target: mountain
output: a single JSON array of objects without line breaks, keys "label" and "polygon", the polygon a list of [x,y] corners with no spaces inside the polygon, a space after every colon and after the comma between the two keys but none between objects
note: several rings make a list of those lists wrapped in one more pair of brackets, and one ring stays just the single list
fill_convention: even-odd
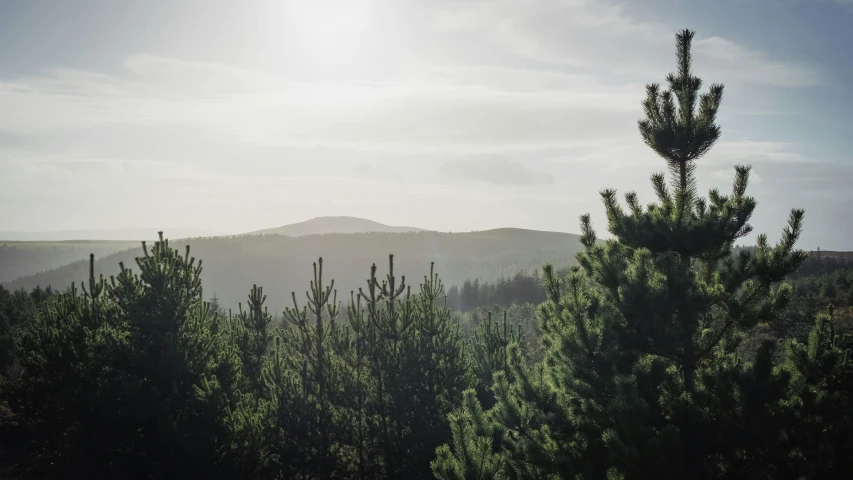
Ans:
[{"label": "mountain", "polygon": [[[164,229],[150,228],[134,228],[129,229],[85,230],[76,230],[33,232],[0,231],[0,242],[7,241],[54,242],[58,241],[81,240],[116,241],[132,241],[153,240],[157,239],[157,231]],[[187,238],[217,236],[222,235],[221,233],[195,229],[167,229],[171,234],[173,238]]]},{"label": "mountain", "polygon": [[[321,256],[324,260],[324,282],[334,278],[339,300],[349,299],[349,292],[365,286],[372,263],[378,266],[378,278],[385,279],[389,254],[395,254],[395,275],[405,275],[414,292],[429,272],[430,262],[435,262],[435,268],[445,286],[459,285],[467,279],[492,281],[521,272],[531,272],[548,262],[560,267],[572,264],[576,253],[582,248],[578,235],[508,228],[466,233],[415,232],[397,233],[379,232],[344,234],[309,235],[294,237],[279,235],[261,235],[203,238],[170,242],[173,248],[183,249],[189,241],[192,256],[203,260],[203,279],[206,297],[217,295],[224,306],[236,309],[238,301],[244,303],[253,283],[263,287],[269,309],[278,312],[291,303],[291,292],[296,292],[301,302],[313,276],[312,264]],[[65,288],[72,282],[80,282],[88,277],[88,255],[81,255],[79,262],[6,283],[5,287],[30,289],[38,285]],[[135,269],[134,258],[142,254],[141,248],[137,247],[98,258],[95,265],[96,274],[113,275],[119,273],[119,261]]]},{"label": "mountain", "polygon": [[396,233],[418,232],[426,230],[412,227],[390,226],[362,218],[345,216],[327,216],[325,217],[318,217],[305,221],[278,227],[250,232],[244,235],[267,235],[274,234],[295,237],[318,234],[339,234],[375,232]]}]

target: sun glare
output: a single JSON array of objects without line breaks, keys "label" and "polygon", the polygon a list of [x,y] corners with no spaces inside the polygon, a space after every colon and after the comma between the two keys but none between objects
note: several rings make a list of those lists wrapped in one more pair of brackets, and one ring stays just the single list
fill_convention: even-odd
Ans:
[{"label": "sun glare", "polygon": [[365,55],[364,48],[369,30],[371,17],[371,0],[290,0],[285,11],[288,37],[301,56],[312,63],[330,66],[345,65],[357,62]]}]

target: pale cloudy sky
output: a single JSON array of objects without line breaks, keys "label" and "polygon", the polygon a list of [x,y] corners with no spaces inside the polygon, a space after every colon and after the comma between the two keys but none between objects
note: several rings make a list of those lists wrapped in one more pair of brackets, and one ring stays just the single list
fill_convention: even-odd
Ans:
[{"label": "pale cloudy sky", "polygon": [[760,201],[753,224],[776,240],[792,206],[808,211],[802,248],[853,249],[853,3],[849,0],[645,0],[603,1],[581,0],[240,0],[128,0],[26,1],[0,0],[0,230],[28,231],[176,226],[236,233],[328,215],[354,215],[389,223],[448,231],[466,231],[508,226],[577,233],[579,214],[590,212],[601,232],[605,228],[599,189],[636,190],[644,202],[654,201],[648,177],[666,166],[643,145],[636,128],[646,83],[661,82],[674,67],[674,33],[683,27],[696,30],[695,71],[705,82],[726,84],[720,119],[724,138],[699,164],[700,187],[729,189],[733,164],[752,164],[755,175],[750,192]]}]

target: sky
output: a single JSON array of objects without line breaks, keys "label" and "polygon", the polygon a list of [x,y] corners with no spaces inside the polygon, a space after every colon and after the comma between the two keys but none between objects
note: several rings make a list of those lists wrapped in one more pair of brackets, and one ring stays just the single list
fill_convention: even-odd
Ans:
[{"label": "sky", "polygon": [[579,216],[588,212],[601,235],[607,232],[599,190],[636,191],[644,204],[655,200],[648,177],[667,168],[642,142],[637,129],[646,83],[662,83],[675,66],[674,35],[679,29],[695,29],[694,72],[708,85],[722,82],[726,88],[718,120],[723,132],[719,143],[697,163],[699,189],[730,191],[735,164],[753,165],[750,193],[759,201],[752,222],[757,232],[778,240],[791,208],[805,208],[806,220],[799,247],[853,250],[853,6],[853,0],[626,0],[422,0],[118,0],[0,0],[0,231],[35,231],[140,228],[190,228],[236,234],[328,215],[360,216],[384,223],[452,232],[514,227],[577,233]]}]

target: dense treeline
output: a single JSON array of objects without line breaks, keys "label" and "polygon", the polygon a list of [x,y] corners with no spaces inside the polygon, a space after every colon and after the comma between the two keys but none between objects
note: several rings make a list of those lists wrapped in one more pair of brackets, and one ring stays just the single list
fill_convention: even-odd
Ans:
[{"label": "dense treeline", "polygon": [[24,290],[10,291],[0,286],[0,374],[4,368],[12,364],[12,356],[13,338],[28,319],[33,318],[43,304],[55,298],[58,293],[49,287],[45,289],[38,287],[28,292]]},{"label": "dense treeline", "polygon": [[15,368],[3,385],[3,398],[14,417],[4,425],[4,438],[15,439],[7,446],[23,471],[36,478],[175,478],[184,476],[274,478],[313,477],[418,478],[428,474],[434,450],[450,436],[446,417],[464,390],[474,386],[474,377],[458,323],[438,300],[442,288],[437,274],[430,274],[415,290],[393,274],[393,258],[385,282],[378,281],[374,267],[367,287],[356,294],[345,313],[331,284],[324,281],[320,259],[305,305],[295,304],[284,312],[285,325],[276,325],[264,305],[262,288],[252,288],[246,305],[227,318],[211,313],[209,303],[202,301],[200,262],[169,247],[163,239],[136,261],[139,274],[124,267],[108,280],[90,275],[90,281],[59,296],[50,307],[30,320],[15,337],[14,354]]},{"label": "dense treeline", "polygon": [[[538,304],[546,300],[545,293],[541,287],[540,271],[536,270],[532,273],[518,272],[510,277],[502,277],[494,282],[482,281],[476,278],[465,280],[460,286],[454,285],[447,290],[448,305],[454,309],[466,312],[485,306],[506,307],[515,304],[523,304],[527,303]],[[821,255],[820,251],[811,254],[799,269],[789,276],[795,289],[791,304],[806,301],[806,297],[823,298],[835,303],[847,301],[851,296],[849,273],[853,268],[853,257],[848,258]],[[559,269],[558,276],[563,277],[568,273],[569,269]],[[811,320],[818,310],[813,310],[805,316]]]},{"label": "dense treeline", "polygon": [[539,304],[545,300],[545,295],[542,289],[538,270],[529,275],[518,271],[513,277],[503,277],[494,282],[482,282],[478,279],[464,281],[460,287],[455,285],[448,289],[447,296],[448,305],[457,310],[466,312],[487,305],[507,307],[514,304],[522,304],[526,303]]},{"label": "dense treeline", "polygon": [[773,331],[777,337],[785,338],[792,337],[804,341],[808,336],[813,320],[818,313],[824,313],[832,309],[836,326],[842,334],[853,333],[853,265],[848,263],[846,267],[829,269],[828,273],[821,273],[806,277],[798,276],[791,282],[792,288],[790,305],[781,315],[780,321],[774,326]]},{"label": "dense treeline", "polygon": [[[700,96],[701,81],[690,73],[691,31],[677,33],[678,71],[668,77],[669,89],[650,84],[639,129],[645,143],[667,161],[671,176],[652,175],[658,202],[643,207],[634,193],[626,193],[624,209],[612,189],[601,192],[612,240],[599,241],[587,215],[581,217],[583,251],[565,275],[545,264],[540,275],[545,297],[532,315],[529,304],[514,304],[504,318],[481,306],[456,315],[447,307],[441,282],[433,268],[415,283],[396,273],[393,255],[382,278],[374,264],[363,287],[339,298],[319,259],[304,299],[295,294],[279,319],[267,310],[264,289],[255,285],[235,313],[204,301],[200,261],[160,240],[108,279],[96,274],[92,259],[89,280],[25,313],[12,333],[11,366],[0,380],[0,439],[16,474],[26,478],[234,478],[647,479],[774,479],[839,478],[853,469],[850,350],[836,330],[837,311],[813,314],[805,341],[762,339],[751,350],[741,348],[759,329],[782,326],[795,290],[786,282],[809,258],[795,247],[804,222],[804,211],[794,209],[777,245],[758,235],[755,248],[732,251],[736,242],[751,232],[749,222],[757,202],[745,194],[751,169],[738,165],[730,194],[713,190],[703,199],[695,190],[694,165],[721,135],[715,120],[724,87],[716,84]],[[800,283],[804,296],[816,289],[835,302],[851,278],[842,268]]]},{"label": "dense treeline", "polygon": [[812,252],[810,256],[797,271],[793,276],[795,278],[818,275],[816,274],[831,273],[837,270],[853,268],[853,253],[849,252],[822,252],[819,248],[816,252]]}]

